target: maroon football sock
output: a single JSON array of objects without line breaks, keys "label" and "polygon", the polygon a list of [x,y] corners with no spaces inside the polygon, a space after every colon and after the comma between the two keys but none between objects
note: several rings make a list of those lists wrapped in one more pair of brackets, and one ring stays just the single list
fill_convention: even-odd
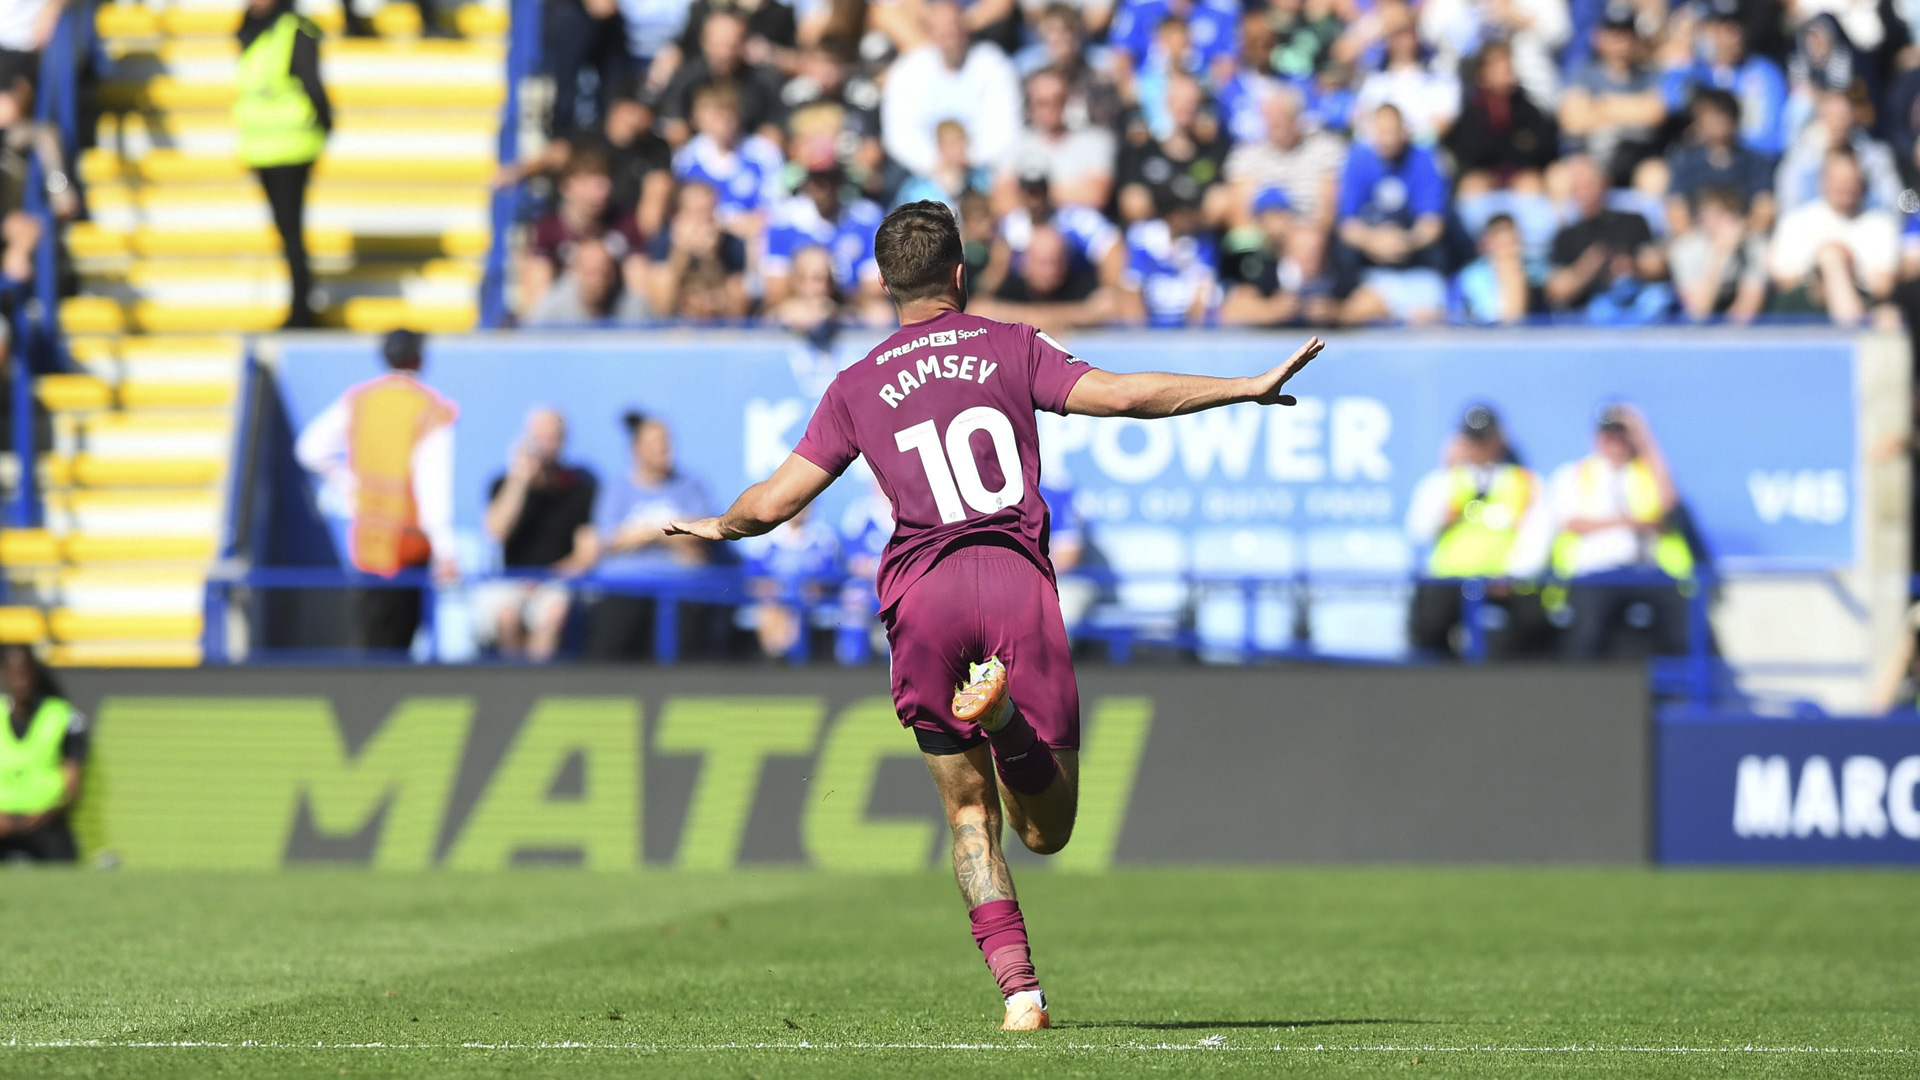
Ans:
[{"label": "maroon football sock", "polygon": [[1004,725],[997,730],[986,732],[993,751],[998,774],[1008,789],[1023,795],[1037,795],[1046,790],[1058,774],[1059,767],[1050,747],[1040,740],[1032,727],[1018,708],[1014,707]]},{"label": "maroon football sock", "polygon": [[1023,916],[1017,900],[996,900],[979,905],[970,911],[973,935],[1004,996],[1010,996],[1020,991],[1037,990],[1040,985],[1033,968]]}]

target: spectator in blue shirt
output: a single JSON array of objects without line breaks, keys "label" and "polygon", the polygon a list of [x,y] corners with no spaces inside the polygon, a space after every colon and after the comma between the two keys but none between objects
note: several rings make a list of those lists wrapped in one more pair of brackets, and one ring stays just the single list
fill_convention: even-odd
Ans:
[{"label": "spectator in blue shirt", "polygon": [[1777,159],[1786,149],[1787,135],[1783,127],[1783,112],[1787,95],[1786,79],[1777,65],[1765,56],[1748,56],[1738,0],[1710,0],[1698,37],[1698,58],[1691,66],[1672,69],[1666,75],[1668,108],[1675,113],[1687,106],[1689,94],[1708,88],[1727,92],[1739,103],[1739,139],[1745,147],[1768,158]]},{"label": "spectator in blue shirt", "polygon": [[1388,319],[1403,321],[1432,321],[1443,313],[1446,285],[1439,271],[1447,186],[1430,149],[1412,145],[1397,107],[1384,103],[1373,112],[1371,145],[1357,143],[1350,151],[1341,180],[1336,229],[1346,276],[1359,282],[1348,301],[1344,319],[1352,323],[1370,323]]},{"label": "spectator in blue shirt", "polygon": [[1455,279],[1454,294],[1455,316],[1459,321],[1475,325],[1513,325],[1545,307],[1537,276],[1525,263],[1517,224],[1510,215],[1498,214],[1488,221],[1479,241],[1480,257],[1463,269]]},{"label": "spectator in blue shirt", "polygon": [[780,195],[779,179],[784,166],[783,156],[777,146],[758,134],[742,136],[739,90],[731,83],[714,83],[699,88],[693,99],[694,136],[673,157],[673,174],[680,183],[696,182],[710,186],[719,196],[718,217],[728,231],[745,238],[756,238],[763,228],[766,214]]},{"label": "spectator in blue shirt", "polygon": [[[646,581],[681,576],[710,562],[713,550],[708,542],[684,535],[667,536],[662,528],[667,521],[695,519],[716,512],[704,484],[677,468],[671,431],[665,421],[633,410],[622,418],[631,440],[632,467],[604,487],[594,513],[603,553],[596,572],[601,578]],[[606,595],[589,615],[587,656],[600,660],[636,658],[649,654],[655,602],[647,596]]]},{"label": "spectator in blue shirt", "polygon": [[808,172],[795,195],[778,204],[770,220],[763,268],[767,305],[777,305],[791,293],[789,278],[793,256],[805,246],[821,246],[832,255],[836,283],[842,295],[868,322],[891,317],[891,305],[881,288],[879,271],[873,255],[873,237],[884,216],[879,206],[864,198],[847,198],[845,176],[837,164]]},{"label": "spectator in blue shirt", "polygon": [[1765,156],[1738,141],[1740,104],[1729,91],[1708,87],[1695,94],[1692,110],[1694,119],[1689,141],[1670,150],[1668,157],[1669,172],[1668,216],[1675,224],[1674,232],[1686,232],[1700,193],[1709,188],[1730,188],[1738,191],[1749,208],[1754,231],[1762,235],[1770,231],[1774,214],[1773,169]]},{"label": "spectator in blue shirt", "polygon": [[1127,230],[1128,262],[1121,279],[1123,309],[1129,309],[1132,320],[1153,327],[1205,326],[1219,303],[1215,245],[1211,236],[1202,233],[1199,212],[1185,207],[1172,209],[1165,217],[1138,221]]},{"label": "spectator in blue shirt", "polygon": [[1112,45],[1116,62],[1122,62],[1130,75],[1143,71],[1154,51],[1159,27],[1170,20],[1187,26],[1192,59],[1180,58],[1180,66],[1189,71],[1205,70],[1218,58],[1232,59],[1238,51],[1238,29],[1239,5],[1231,0],[1124,0],[1110,24],[1108,41]]},{"label": "spectator in blue shirt", "polygon": [[810,624],[809,614],[840,579],[841,548],[839,538],[831,527],[813,519],[809,508],[764,535],[746,539],[741,545],[749,589],[756,601],[749,614],[764,656],[779,657],[789,653]]}]

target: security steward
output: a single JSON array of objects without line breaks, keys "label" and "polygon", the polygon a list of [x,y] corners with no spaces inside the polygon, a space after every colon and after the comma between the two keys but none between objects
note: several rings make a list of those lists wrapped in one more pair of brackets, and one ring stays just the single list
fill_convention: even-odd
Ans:
[{"label": "security steward", "polygon": [[[1645,632],[1655,654],[1682,654],[1688,650],[1687,594],[1695,587],[1695,557],[1682,524],[1684,514],[1668,465],[1643,415],[1631,405],[1613,402],[1600,410],[1591,454],[1554,470],[1549,490],[1557,529],[1551,555],[1555,578],[1568,582],[1565,598],[1571,617],[1564,645],[1569,657],[1592,659],[1608,655],[1628,628]],[[1594,581],[1604,574],[1639,577],[1639,581]]]},{"label": "security steward", "polygon": [[316,325],[311,303],[312,275],[304,238],[304,201],[313,166],[323,149],[332,124],[330,105],[319,75],[319,28],[293,11],[293,0],[250,0],[238,32],[241,54],[238,67],[238,92],[232,115],[238,128],[240,157],[258,176],[283,247],[291,285],[290,306],[284,329],[301,329]]},{"label": "security steward", "polygon": [[[446,586],[458,578],[453,521],[454,426],[459,408],[422,382],[423,337],[404,328],[389,333],[382,346],[387,372],[351,387],[309,423],[295,444],[296,461],[323,481],[321,504],[330,518],[344,520],[347,555],[354,569],[390,579],[404,571],[431,567],[435,581]],[[425,610],[422,590],[411,587],[372,587],[361,590],[357,601],[357,647],[390,652],[409,648]]]},{"label": "security steward", "polygon": [[89,742],[87,718],[63,697],[57,683],[28,647],[16,644],[0,646],[0,682],[4,682],[9,721],[0,735],[0,862],[26,861],[71,862],[77,860],[77,846],[66,816],[80,795],[82,769]]},{"label": "security steward", "polygon": [[1464,587],[1483,589],[1487,604],[1482,610],[1488,656],[1507,657],[1541,651],[1550,630],[1535,581],[1544,569],[1548,519],[1543,485],[1536,474],[1519,464],[1492,407],[1475,403],[1464,412],[1459,429],[1446,446],[1441,467],[1425,476],[1413,491],[1405,527],[1412,542],[1429,548],[1425,581],[1416,588],[1410,615],[1410,640],[1416,649],[1457,654],[1466,644],[1461,628]]}]

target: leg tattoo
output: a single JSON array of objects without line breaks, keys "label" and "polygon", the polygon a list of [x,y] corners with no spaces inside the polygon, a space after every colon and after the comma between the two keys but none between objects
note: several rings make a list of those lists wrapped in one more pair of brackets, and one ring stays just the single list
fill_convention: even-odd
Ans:
[{"label": "leg tattoo", "polygon": [[995,832],[985,824],[973,822],[960,822],[953,826],[952,858],[957,882],[969,909],[994,900],[1015,900],[1014,887]]}]

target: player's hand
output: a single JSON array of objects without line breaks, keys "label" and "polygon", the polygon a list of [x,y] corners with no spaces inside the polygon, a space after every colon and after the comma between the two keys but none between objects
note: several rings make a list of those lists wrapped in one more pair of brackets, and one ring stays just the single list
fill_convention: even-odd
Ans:
[{"label": "player's hand", "polygon": [[1285,362],[1255,379],[1256,393],[1254,399],[1258,404],[1291,406],[1297,403],[1296,397],[1281,392],[1286,382],[1308,365],[1325,348],[1325,342],[1317,336],[1311,338]]},{"label": "player's hand", "polygon": [[663,529],[666,536],[683,535],[692,536],[711,541],[722,542],[728,539],[722,531],[719,517],[710,517],[689,522],[669,521]]}]

